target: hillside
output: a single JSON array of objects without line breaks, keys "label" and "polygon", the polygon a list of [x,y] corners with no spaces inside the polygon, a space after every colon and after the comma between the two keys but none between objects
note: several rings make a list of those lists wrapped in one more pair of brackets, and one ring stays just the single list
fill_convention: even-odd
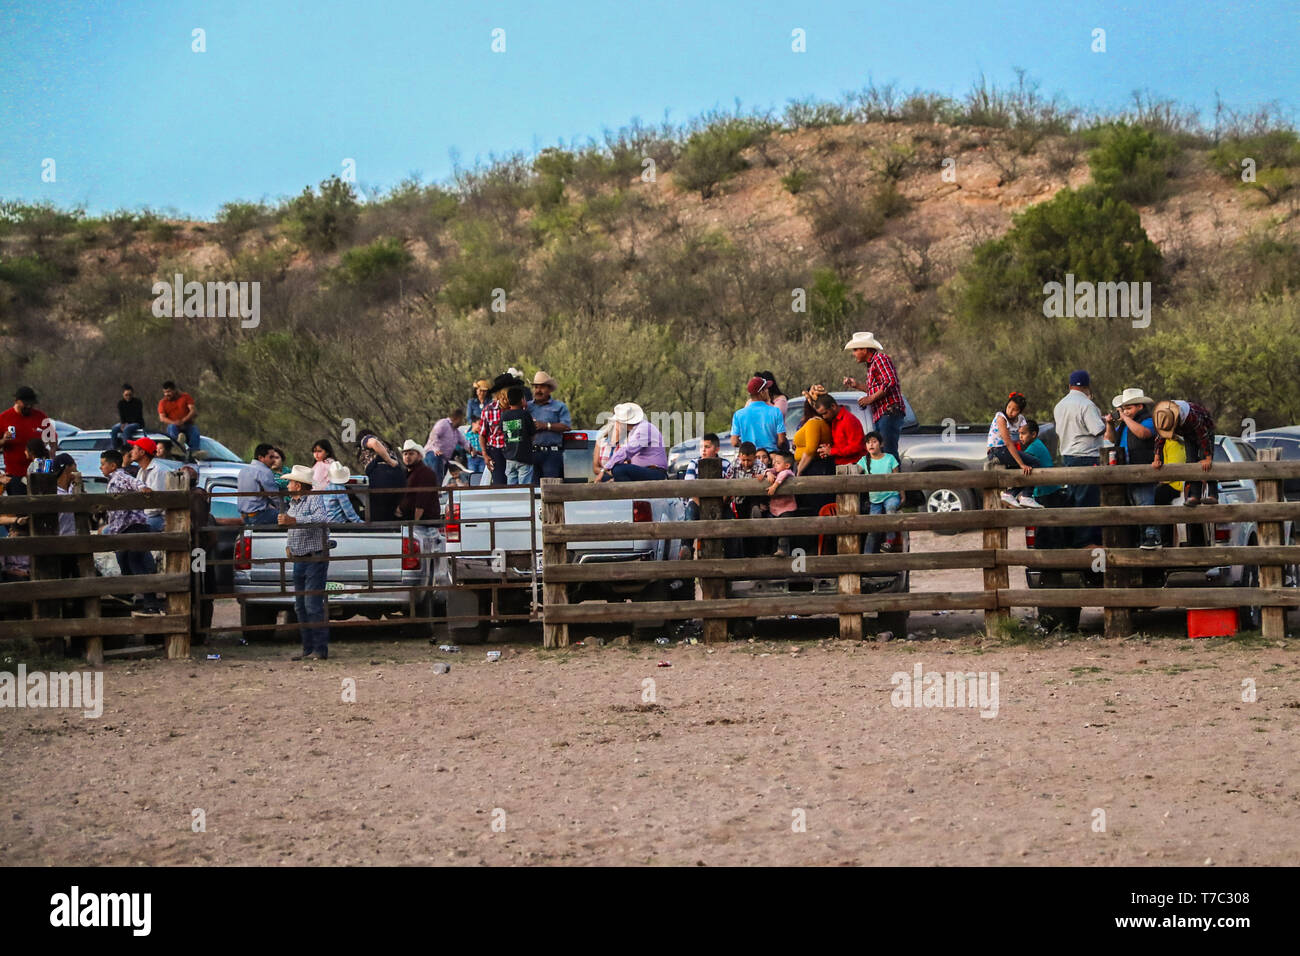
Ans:
[{"label": "hillside", "polygon": [[[1300,419],[1300,393],[1293,381],[1300,331],[1295,293],[1300,286],[1300,152],[1289,129],[1240,128],[1215,138],[1161,114],[1126,118],[1156,138],[1112,190],[1150,194],[1131,203],[1159,256],[1154,321],[1144,330],[1122,320],[1047,320],[1033,291],[994,309],[976,309],[979,250],[1007,234],[1019,214],[1102,179],[1090,158],[1109,141],[1102,120],[1055,113],[1040,103],[1033,114],[928,111],[802,113],[779,122],[724,114],[677,132],[633,126],[585,148],[508,159],[460,173],[444,187],[405,182],[386,194],[359,197],[336,179],[276,206],[232,201],[211,224],[125,212],[92,220],[76,212],[6,203],[0,210],[0,327],[4,342],[4,382],[36,387],[46,412],[87,427],[108,425],[123,380],[153,399],[163,378],[174,378],[198,398],[202,428],[244,454],[259,440],[274,440],[302,462],[312,440],[339,437],[349,421],[422,442],[433,420],[466,397],[471,380],[513,366],[550,371],[583,425],[619,401],[636,400],[649,411],[704,413],[709,427],[725,427],[752,371],[770,368],[788,393],[853,372],[840,346],[853,329],[872,329],[892,352],[908,393],[924,418],[987,417],[998,398],[1014,387],[1029,391],[1033,414],[1056,401],[1069,368],[1091,367],[1100,399],[1132,384],[1206,401],[1227,421],[1250,416],[1262,427]],[[157,317],[152,286],[179,273],[188,281],[259,282],[260,322],[252,329],[231,318]],[[1238,152],[1274,149],[1254,186],[1234,175]],[[1092,278],[1126,282],[1104,268]],[[802,289],[807,311],[792,311]]]}]

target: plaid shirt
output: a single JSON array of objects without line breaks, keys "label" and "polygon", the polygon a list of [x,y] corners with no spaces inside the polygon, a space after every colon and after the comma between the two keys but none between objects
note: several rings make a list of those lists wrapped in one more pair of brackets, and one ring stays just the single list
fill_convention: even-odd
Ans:
[{"label": "plaid shirt", "polygon": [[[1213,457],[1215,424],[1208,411],[1198,403],[1188,402],[1189,410],[1187,415],[1180,419],[1175,432],[1182,440],[1187,450],[1188,462]],[[1163,461],[1162,451],[1166,440],[1157,434],[1154,447],[1156,457]]]},{"label": "plaid shirt", "polygon": [[727,464],[725,468],[723,477],[727,479],[762,479],[767,470],[756,458],[753,465],[748,469],[743,468],[737,459]]},{"label": "plaid shirt", "polygon": [[883,388],[884,392],[872,407],[872,417],[873,423],[879,420],[884,414],[891,413],[903,414],[905,410],[904,402],[896,373],[891,359],[882,351],[876,350],[869,365],[866,381],[867,394],[872,394]]},{"label": "plaid shirt", "polygon": [[329,523],[329,515],[323,495],[304,495],[290,503],[287,513],[296,519],[296,524],[287,528],[287,547],[292,555],[305,555],[327,549],[328,528],[316,526]]},{"label": "plaid shirt", "polygon": [[481,416],[481,426],[480,439],[484,448],[491,448],[504,449],[507,443],[506,438],[502,425],[502,410],[496,401],[492,401],[483,408]]},{"label": "plaid shirt", "polygon": [[[119,534],[132,525],[147,525],[147,518],[143,510],[138,509],[122,509],[109,511],[107,520],[100,530],[104,534]],[[118,493],[138,493],[146,490],[146,486],[138,479],[119,467],[109,477],[106,491],[111,494]]]}]

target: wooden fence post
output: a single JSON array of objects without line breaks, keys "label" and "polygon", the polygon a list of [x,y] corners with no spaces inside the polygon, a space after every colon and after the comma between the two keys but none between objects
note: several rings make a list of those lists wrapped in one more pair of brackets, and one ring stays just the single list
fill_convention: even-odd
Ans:
[{"label": "wooden fence post", "polygon": [[[167,659],[184,659],[190,656],[192,618],[191,605],[190,553],[187,546],[182,545],[179,550],[167,550],[164,555],[165,573],[186,575],[187,584],[183,591],[171,591],[166,594],[166,613],[170,616],[180,616],[184,621],[185,630],[167,634],[165,638]],[[190,538],[190,511],[187,505],[169,508],[164,511],[164,532],[184,532],[187,543]],[[189,474],[182,470],[167,472],[165,479],[165,491],[187,491],[189,487]]]},{"label": "wooden fence post", "polygon": [[[728,620],[724,618],[704,618],[703,623],[703,636],[705,643],[722,643],[728,640]],[[700,576],[701,600],[725,599],[726,595],[726,578]],[[724,503],[722,497],[700,497],[700,521],[722,520]],[[701,458],[697,467],[697,478],[703,480],[718,480],[722,479],[723,461],[719,458]],[[725,556],[723,538],[701,538],[701,559],[721,559]]]},{"label": "wooden fence post", "polygon": [[[1263,638],[1271,640],[1283,640],[1286,635],[1286,607],[1261,606],[1261,631]],[[1276,521],[1262,521],[1257,524],[1258,542],[1263,547],[1276,547],[1283,543],[1283,524]],[[1281,501],[1281,482],[1277,479],[1260,479],[1255,482],[1258,502],[1273,503]],[[1282,588],[1284,571],[1282,565],[1259,565],[1259,587],[1264,588]],[[1261,461],[1275,461],[1280,459],[1280,448],[1259,449],[1256,457]]]},{"label": "wooden fence post", "polygon": [[[1108,559],[1110,549],[1128,547],[1129,527],[1121,525],[1106,525],[1102,527],[1103,553],[1103,588],[1125,588],[1131,586],[1131,574],[1129,569],[1114,566]],[[1109,638],[1124,638],[1132,634],[1131,609],[1127,607],[1104,607],[1104,637]],[[1123,507],[1127,501],[1126,485],[1105,484],[1101,488],[1101,506],[1106,507]]]},{"label": "wooden fence post", "polygon": [[[103,639],[101,635],[88,635],[85,640],[85,660],[93,666],[102,666],[104,661],[103,650]],[[88,552],[77,556],[78,572],[83,579],[94,578],[97,573],[93,554]],[[101,596],[84,597],[82,615],[83,619],[99,619],[101,615]],[[90,534],[89,520],[90,516],[88,512],[77,512],[74,517],[76,532],[78,536]],[[79,474],[74,477],[74,493],[79,494],[85,493],[83,478]]]},{"label": "wooden fence post", "polygon": [[[861,611],[853,613],[840,613],[839,618],[839,635],[841,639],[861,640],[863,636],[863,616]],[[860,492],[841,493],[836,496],[836,506],[837,518],[856,517],[860,511]],[[839,534],[836,538],[836,555],[860,554],[862,550],[862,536],[857,534]],[[858,571],[838,576],[838,594],[843,595],[859,595],[861,590],[861,579]],[[856,465],[842,465],[836,467],[836,475],[861,474],[861,469]]]},{"label": "wooden fence post", "polygon": [[542,506],[543,596],[543,648],[567,647],[569,643],[569,626],[565,623],[552,623],[548,611],[568,603],[567,585],[562,582],[553,582],[548,578],[551,570],[567,563],[567,544],[563,542],[551,542],[549,533],[552,529],[563,526],[565,517],[565,503],[561,501],[546,501],[545,492],[549,487],[562,485],[562,478],[542,478],[541,483],[543,497]]},{"label": "wooden fence post", "polygon": [[[56,555],[32,555],[29,562],[29,581],[56,580],[61,577],[61,557]],[[58,535],[58,515],[54,512],[40,512],[29,515],[29,535],[34,537]],[[26,479],[28,494],[33,496],[57,494],[57,480],[53,474],[36,472],[28,475]],[[62,602],[56,598],[32,602],[32,620],[62,618]],[[36,639],[44,654],[52,644],[53,639]]]},{"label": "wooden fence post", "polygon": [[[994,607],[984,611],[984,622],[986,630],[998,626],[1000,622],[1008,620],[1010,615],[1009,608],[999,606],[997,596],[1000,591],[1010,589],[1009,570],[1005,564],[996,564],[983,570],[983,587],[986,592],[991,592],[995,595]],[[982,545],[985,550],[1004,551],[1008,548],[1008,529],[985,527],[982,532]],[[986,513],[1001,510],[1001,489],[995,486],[983,488],[982,505]],[[997,471],[1002,467],[993,461],[985,461],[984,471]]]}]

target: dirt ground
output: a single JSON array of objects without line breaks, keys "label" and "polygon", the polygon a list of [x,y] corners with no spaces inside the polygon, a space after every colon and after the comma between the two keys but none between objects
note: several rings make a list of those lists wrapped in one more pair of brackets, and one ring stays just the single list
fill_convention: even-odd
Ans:
[{"label": "dirt ground", "polygon": [[[0,758],[8,771],[0,813],[0,862],[8,864],[962,864],[1294,865],[1300,855],[1300,642],[1243,638],[1187,641],[1176,613],[1141,618],[1144,633],[1121,641],[1100,639],[1100,612],[1084,612],[1083,633],[1065,638],[987,637],[977,613],[913,614],[911,641],[840,642],[828,621],[763,621],[755,641],[716,645],[624,643],[608,628],[567,650],[543,651],[535,631],[501,633],[501,661],[488,663],[483,645],[448,655],[421,641],[339,631],[327,662],[290,663],[291,644],[240,644],[233,635],[198,650],[193,662],[115,661],[106,666],[104,715],[92,720],[70,711],[0,709]],[[998,673],[997,716],[985,718],[973,707],[894,707],[892,674],[922,671]],[[978,571],[917,575],[915,590],[978,589]],[[355,703],[342,700],[348,679],[355,681]],[[194,810],[203,810],[205,831],[194,832]],[[1242,700],[1246,681],[1253,681],[1257,700]],[[917,537],[913,549],[946,546]]]}]

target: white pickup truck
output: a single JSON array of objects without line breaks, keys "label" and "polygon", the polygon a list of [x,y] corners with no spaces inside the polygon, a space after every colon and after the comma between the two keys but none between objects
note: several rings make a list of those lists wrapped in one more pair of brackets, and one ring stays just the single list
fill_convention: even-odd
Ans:
[{"label": "white pickup truck", "polygon": [[[468,644],[483,639],[489,620],[521,620],[524,614],[535,620],[541,604],[541,508],[539,487],[496,487],[457,491],[453,501],[443,501],[447,519],[445,551],[453,584],[478,586],[447,591],[447,617],[478,617],[479,620],[448,621],[458,641]],[[637,500],[574,502],[565,503],[566,523],[587,523],[683,521],[686,509],[680,497]],[[676,559],[680,542],[646,539],[569,543],[570,563],[578,564]],[[672,582],[606,582],[570,585],[570,602],[594,599],[617,601],[639,597],[645,600],[667,600]],[[564,434],[564,482],[591,482],[594,431],[573,430]],[[681,494],[681,484],[664,480],[664,492]]]}]

